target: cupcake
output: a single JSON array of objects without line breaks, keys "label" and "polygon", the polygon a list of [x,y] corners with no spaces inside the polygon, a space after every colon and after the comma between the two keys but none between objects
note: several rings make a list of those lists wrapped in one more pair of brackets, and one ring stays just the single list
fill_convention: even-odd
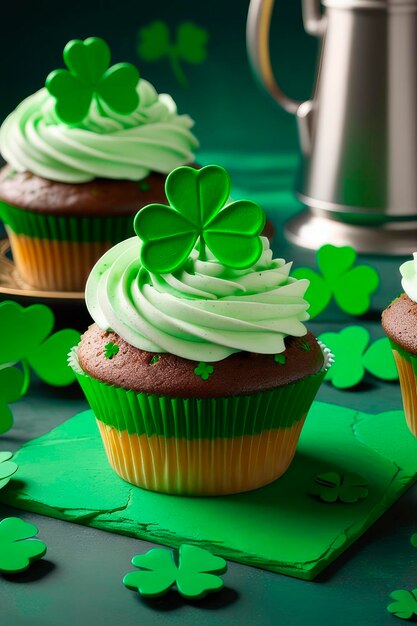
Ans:
[{"label": "cupcake", "polygon": [[150,203],[166,202],[164,190],[166,175],[177,166],[193,163],[197,142],[191,131],[194,122],[186,115],[178,115],[175,103],[169,95],[157,93],[151,84],[140,77],[136,68],[127,62],[110,66],[110,49],[101,38],[89,38],[84,41],[71,40],[64,49],[64,61],[68,69],[55,70],[46,78],[46,86],[23,101],[6,119],[0,128],[0,151],[7,164],[0,172],[0,217],[5,223],[17,269],[28,285],[46,290],[75,291],[83,290],[90,270],[101,255],[113,245],[133,235],[133,218],[139,208]]},{"label": "cupcake", "polygon": [[416,376],[417,368],[417,253],[414,253],[414,260],[406,262],[399,267],[402,278],[401,284],[404,292],[385,309],[382,314],[382,324],[385,332],[389,338],[399,374],[405,417],[410,430],[417,438],[417,380]]},{"label": "cupcake", "polygon": [[70,363],[95,415],[110,465],[124,480],[144,488],[165,493],[189,495],[219,495],[247,491],[267,484],[281,476],[291,463],[306,415],[328,368],[330,355],[306,329],[308,302],[303,298],[309,282],[289,277],[291,265],[282,259],[273,259],[268,240],[260,236],[266,219],[259,205],[245,200],[229,203],[230,178],[219,166],[207,166],[198,171],[185,166],[174,170],[166,180],[166,193],[170,206],[155,204],[143,208],[135,219],[136,236],[116,245],[97,262],[89,277],[86,290],[86,304],[94,321],[70,355]]}]

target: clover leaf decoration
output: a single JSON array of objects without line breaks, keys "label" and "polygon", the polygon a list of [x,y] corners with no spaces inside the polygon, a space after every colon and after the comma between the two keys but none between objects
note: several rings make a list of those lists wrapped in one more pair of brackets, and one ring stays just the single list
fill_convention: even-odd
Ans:
[{"label": "clover leaf decoration", "polygon": [[159,204],[151,204],[144,207],[135,217],[134,226],[137,235],[142,240],[141,261],[144,267],[153,273],[160,274],[170,273],[180,268],[186,261],[195,245],[199,241],[199,260],[207,260],[206,246],[223,265],[236,269],[244,269],[254,265],[262,254],[262,243],[259,236],[265,226],[265,215],[261,207],[252,201],[242,200],[226,204],[230,194],[231,182],[228,173],[220,166],[210,165],[198,170],[185,166],[172,171],[167,178],[165,189],[170,206]]},{"label": "clover leaf decoration", "polygon": [[223,588],[224,582],[219,575],[227,572],[227,563],[223,558],[213,555],[205,549],[186,544],[182,544],[179,549],[178,558],[178,564],[174,561],[174,552],[162,548],[152,549],[145,554],[135,556],[132,560],[132,564],[138,567],[140,571],[126,574],[123,580],[124,586],[137,591],[144,597],[152,598],[165,594],[175,585],[179,593],[187,599],[199,599],[205,597],[208,593],[218,591]]},{"label": "clover leaf decoration", "polygon": [[194,369],[194,373],[201,378],[206,381],[211,376],[214,371],[214,367],[204,362],[200,362],[196,368]]},{"label": "clover leaf decoration", "polygon": [[46,553],[47,549],[46,545],[41,541],[33,538],[38,534],[38,530],[35,526],[16,517],[4,518],[0,523],[0,572],[5,573],[17,573],[26,570],[32,562],[43,557]]},{"label": "clover leaf decoration", "polygon": [[339,332],[329,332],[321,334],[319,338],[331,351],[335,357],[335,362],[326,374],[325,380],[329,381],[336,387],[340,389],[346,389],[356,385],[363,379],[366,370],[376,377],[386,381],[398,380],[398,373],[388,338],[384,337],[377,340],[368,347],[370,340],[370,335],[367,329],[361,326],[353,325],[344,328]]},{"label": "clover leaf decoration", "polygon": [[18,468],[17,464],[10,460],[13,455],[11,452],[7,452],[1,451],[0,454],[0,489],[6,486],[10,480],[12,476],[16,472]]},{"label": "clover leaf decoration", "polygon": [[83,121],[89,112],[91,104],[95,98],[99,106],[101,113],[106,113],[103,105],[120,115],[127,115],[136,109],[139,103],[139,97],[136,89],[139,79],[139,72],[134,65],[127,63],[119,63],[110,67],[110,50],[107,44],[102,38],[91,37],[84,40],[72,40],[65,46],[63,54],[64,61],[68,69],[61,69],[55,70],[49,74],[46,80],[46,88],[55,99],[55,113],[59,120],[68,125],[75,125]]},{"label": "clover leaf decoration", "polygon": [[181,65],[181,61],[196,65],[201,64],[207,57],[206,45],[208,40],[208,33],[203,29],[191,22],[184,22],[179,25],[176,34],[176,41],[172,43],[169,29],[166,23],[158,20],[139,30],[138,54],[144,61],[153,62],[165,58],[169,60],[173,72],[180,85],[186,86],[188,82]]},{"label": "clover leaf decoration", "polygon": [[406,590],[395,590],[389,595],[395,602],[390,603],[387,608],[388,612],[401,619],[407,620],[417,615],[417,589],[413,589],[412,591]]},{"label": "clover leaf decoration", "polygon": [[316,476],[313,484],[310,490],[310,494],[319,496],[322,501],[329,503],[333,503],[339,501],[346,503],[354,503],[361,499],[366,498],[368,494],[367,481],[361,476],[355,473],[349,473],[342,475],[334,471],[330,471]]},{"label": "clover leaf decoration", "polygon": [[304,296],[310,305],[309,311],[310,319],[315,317],[325,310],[333,296],[340,309],[351,315],[358,316],[369,310],[371,296],[376,290],[379,284],[379,276],[375,269],[367,265],[361,265],[355,266],[357,255],[356,251],[350,246],[338,247],[326,244],[317,251],[317,264],[321,274],[309,268],[299,268],[292,272],[292,276],[297,279],[306,278],[311,282]]},{"label": "clover leaf decoration", "polygon": [[15,402],[21,398],[24,392],[25,378],[21,370],[13,367],[0,366],[0,434],[6,433],[13,426],[13,415],[8,405]]},{"label": "clover leaf decoration", "polygon": [[[24,307],[13,301],[5,301],[0,304],[0,327],[6,330],[3,334],[0,344],[0,366],[21,363],[24,373],[23,394],[27,389],[29,382],[31,369],[43,380],[53,386],[65,386],[72,383],[75,379],[75,375],[67,364],[67,356],[70,349],[79,342],[80,333],[72,329],[64,329],[50,335],[54,325],[54,316],[50,308],[45,305],[37,304]],[[14,388],[17,389],[17,375],[13,374],[15,381]],[[6,375],[0,368],[0,376]],[[12,376],[9,372],[8,376]]]},{"label": "clover leaf decoration", "polygon": [[285,365],[287,357],[285,355],[281,354],[276,354],[275,356],[274,354],[274,359],[275,363],[277,363],[281,365]]},{"label": "clover leaf decoration", "polygon": [[119,350],[119,346],[113,342],[109,342],[104,346],[105,352],[105,356],[107,359],[111,359],[118,354]]}]

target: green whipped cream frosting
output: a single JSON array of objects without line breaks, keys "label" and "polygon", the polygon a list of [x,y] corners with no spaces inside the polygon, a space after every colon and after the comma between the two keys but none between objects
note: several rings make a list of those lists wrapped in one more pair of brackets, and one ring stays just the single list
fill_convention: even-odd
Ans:
[{"label": "green whipped cream frosting", "polygon": [[188,262],[179,270],[171,274],[157,275],[148,272],[140,263],[140,239],[133,237],[113,247],[97,262],[90,275],[86,288],[86,303],[91,316],[101,329],[114,331],[133,347],[152,352],[166,352],[191,360],[209,362],[221,360],[236,352],[243,351],[265,354],[275,354],[285,351],[284,337],[289,336],[301,337],[307,333],[303,322],[309,318],[307,311],[308,302],[303,298],[310,281],[304,279],[298,280],[288,276],[292,265],[281,259],[273,259],[268,240],[262,236],[263,253],[254,267],[243,270],[233,270],[222,265],[208,252],[207,261],[198,260],[198,251],[194,249]]},{"label": "green whipped cream frosting", "polygon": [[44,88],[24,100],[6,119],[0,129],[0,151],[4,159],[18,172],[27,171],[48,179],[68,183],[81,183],[97,178],[140,180],[148,176],[151,171],[166,174],[177,167],[194,161],[194,152],[199,145],[191,130],[194,121],[187,115],[178,115],[175,103],[168,94],[158,94],[150,83],[143,79],[138,82],[139,106],[130,115],[120,115],[108,108],[102,111],[94,100],[91,106],[88,117],[76,127],[63,124],[57,118],[54,112],[55,101]]}]

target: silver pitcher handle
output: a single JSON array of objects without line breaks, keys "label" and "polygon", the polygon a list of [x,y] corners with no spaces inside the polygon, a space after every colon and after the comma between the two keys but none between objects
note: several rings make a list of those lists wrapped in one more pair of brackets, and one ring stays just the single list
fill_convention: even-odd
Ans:
[{"label": "silver pitcher handle", "polygon": [[[249,58],[254,72],[258,79],[276,101],[288,112],[295,115],[299,118],[300,138],[303,152],[308,153],[310,149],[309,115],[312,109],[312,101],[299,101],[289,97],[280,88],[275,78],[271,64],[269,45],[270,24],[275,0],[251,0],[249,8],[247,23],[247,45]],[[320,0],[302,0],[303,16],[304,27],[307,33],[320,37],[324,34],[326,26],[326,18],[321,14],[320,5]]]}]

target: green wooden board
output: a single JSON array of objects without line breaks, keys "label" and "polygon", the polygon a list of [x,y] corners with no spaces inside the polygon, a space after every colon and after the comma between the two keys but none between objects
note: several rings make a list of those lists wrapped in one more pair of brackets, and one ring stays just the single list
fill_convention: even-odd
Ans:
[{"label": "green wooden board", "polygon": [[[184,498],[151,493],[129,485],[116,476],[107,464],[92,412],[82,412],[49,433],[24,445],[14,458],[20,467],[12,480],[0,493],[0,500],[20,508],[117,533],[125,534],[170,546],[177,546],[185,541],[209,549],[225,558],[305,579],[312,579],[360,536],[417,479],[417,442],[408,431],[401,410],[372,415],[316,401],[307,419],[293,464],[285,476],[268,487],[246,494],[215,498]],[[365,477],[369,485],[369,497],[354,504],[327,504],[307,493],[315,476],[328,470],[334,470],[340,473],[355,472]]]}]

